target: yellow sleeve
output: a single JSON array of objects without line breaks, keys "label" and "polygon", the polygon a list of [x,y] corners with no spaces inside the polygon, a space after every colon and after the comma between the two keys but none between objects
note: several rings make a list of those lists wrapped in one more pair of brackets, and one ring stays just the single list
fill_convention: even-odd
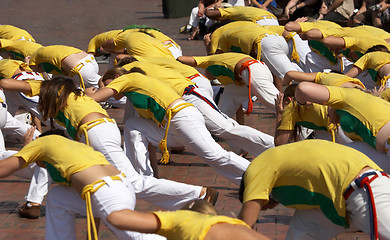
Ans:
[{"label": "yellow sleeve", "polygon": [[41,85],[43,81],[35,80],[26,80],[26,82],[30,85],[31,89],[31,94],[25,94],[30,97],[39,95],[40,93],[40,91]]}]

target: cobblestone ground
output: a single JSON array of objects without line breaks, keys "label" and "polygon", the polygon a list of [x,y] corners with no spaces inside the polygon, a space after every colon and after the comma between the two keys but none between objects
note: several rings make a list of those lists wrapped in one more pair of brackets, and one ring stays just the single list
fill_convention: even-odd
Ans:
[{"label": "cobblestone ground", "polygon": [[[59,1],[43,0],[29,1],[1,0],[2,6],[0,13],[0,24],[10,24],[25,29],[34,36],[37,42],[43,45],[63,44],[86,50],[89,40],[95,35],[105,31],[122,28],[130,23],[145,24],[159,28],[166,34],[170,36],[181,45],[184,55],[206,55],[202,41],[187,41],[185,35],[179,34],[178,29],[188,21],[187,17],[168,19],[163,19],[161,0],[148,0],[144,1],[126,0],[105,1],[101,0],[67,1]],[[230,216],[236,216],[240,208],[240,204],[237,198],[238,187],[223,178],[192,153],[186,151],[181,154],[172,154],[173,163],[159,167],[160,177],[192,184],[215,187],[220,193],[216,208],[219,213]],[[24,203],[24,197],[29,185],[29,180],[11,176],[0,180],[0,239],[43,239],[45,226],[44,207],[41,219],[33,220],[19,218],[17,213],[20,205]],[[293,211],[281,205],[272,210],[263,211],[259,217],[256,229],[272,239],[284,239]],[[256,103],[253,113],[245,118],[247,124],[273,136],[275,124],[274,115]],[[86,231],[85,218],[78,218],[76,228],[78,239],[85,239]],[[341,234],[337,239],[368,239],[367,235],[360,233]],[[146,211],[158,209],[143,200],[137,202],[136,209]],[[122,128],[122,111],[117,109],[110,109],[109,114],[114,117]],[[99,239],[114,239],[113,234],[101,225]],[[6,141],[7,148],[20,149],[21,145],[18,141]],[[106,64],[100,64],[101,72],[107,69]],[[226,147],[223,141],[219,142]]]}]

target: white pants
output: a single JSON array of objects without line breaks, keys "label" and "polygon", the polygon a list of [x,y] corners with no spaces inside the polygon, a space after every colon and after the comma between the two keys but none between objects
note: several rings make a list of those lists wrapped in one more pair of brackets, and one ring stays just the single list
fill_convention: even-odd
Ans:
[{"label": "white pants", "polygon": [[[45,239],[50,240],[54,239],[59,240],[61,239],[68,240],[76,239],[75,222],[75,218],[76,214],[86,215],[86,204],[77,191],[70,187],[57,185],[50,190],[47,198],[46,217]],[[107,216],[113,212],[128,209],[133,210],[135,206],[135,197],[134,190],[130,182],[125,179],[125,182],[119,181],[108,181],[108,183],[91,195],[91,200],[94,217],[100,217],[107,227],[120,239],[134,239],[138,240],[145,239],[166,239],[154,234],[143,234],[135,232],[119,230],[107,222]]]},{"label": "white pants", "polygon": [[[83,79],[86,88],[93,87],[97,87],[98,89],[98,82],[101,77],[99,74],[99,67],[93,55],[89,54],[84,58],[82,59],[75,65],[77,66],[78,64],[82,64],[82,66],[79,72]],[[77,86],[80,86],[80,79],[78,75],[79,74],[76,74],[71,76]]]},{"label": "white pants", "polygon": [[[89,145],[94,148],[94,150],[101,152],[109,162],[119,170],[124,172],[134,188],[138,198],[143,199],[157,206],[170,210],[178,210],[188,202],[199,198],[202,187],[186,184],[164,179],[157,179],[152,176],[143,176],[137,173],[121,147],[121,134],[116,124],[111,122],[105,122],[91,128],[88,132]],[[85,142],[85,138],[84,135],[80,141]]]},{"label": "white pants", "polygon": [[263,26],[272,25],[278,26],[279,24],[278,20],[275,18],[268,18],[264,17],[264,18],[257,20],[256,23]]},{"label": "white pants", "polygon": [[293,62],[296,63],[299,67],[301,69],[305,69],[306,61],[306,56],[311,50],[307,40],[302,40],[298,34],[295,34],[293,37],[293,41],[292,39],[287,42],[289,49],[288,55],[290,58],[291,60],[293,49],[294,43],[295,41],[295,45],[297,53],[299,57],[299,62]]},{"label": "white pants", "polygon": [[210,27],[214,22],[214,21],[208,18],[204,15],[203,17],[199,17],[198,14],[197,16],[199,8],[198,7],[194,7],[191,12],[189,22],[188,24],[195,28],[199,27],[199,20],[202,18],[206,18],[206,24],[205,22],[206,27]]},{"label": "white pants", "polygon": [[[242,175],[249,165],[249,161],[231,152],[226,151],[217,143],[214,140],[206,128],[203,117],[199,111],[193,107],[186,107],[178,112],[172,117],[167,140],[169,146],[182,145],[203,159],[220,174],[239,186]],[[125,138],[125,150],[127,155],[132,162],[137,171],[150,175],[153,171],[148,163],[149,161],[147,150],[148,144],[151,143],[156,146],[160,142],[163,137],[165,132],[165,128],[159,128],[152,120],[139,118],[131,118],[125,124],[124,135],[128,135]]]},{"label": "white pants", "polygon": [[[350,222],[350,229],[344,229],[344,227],[332,223],[323,213],[320,209],[316,209],[296,210],[287,234],[286,239],[329,239],[338,235],[346,231],[353,231],[360,230],[370,235],[370,221],[366,190],[363,188],[358,188],[352,192],[352,193],[346,201],[347,214]],[[378,224],[379,239],[390,239],[390,179],[384,176],[380,176],[372,182],[370,185],[372,189],[375,201]]]},{"label": "white pants", "polygon": [[[267,149],[274,147],[274,138],[271,136],[248,126],[238,124],[236,121],[221,112],[219,112],[213,108],[206,102],[199,97],[193,94],[183,95],[183,99],[187,102],[194,104],[204,117],[206,127],[212,134],[225,140],[228,145],[237,153],[241,153],[242,150],[251,154],[257,156]],[[196,88],[195,91],[204,96],[202,89]],[[211,97],[207,97],[208,100],[215,104]]]},{"label": "white pants", "polygon": [[[267,66],[261,62],[257,62],[249,66],[251,74],[251,95],[256,96],[261,103],[266,107],[275,113],[275,101],[278,94],[280,93],[273,83],[273,77],[271,72]],[[249,86],[249,73],[248,69],[245,69],[241,72],[241,76],[245,82],[246,86]]]},{"label": "white pants", "polygon": [[341,72],[347,68],[351,63],[350,61],[343,56],[342,55],[341,59],[342,60],[338,59],[337,63],[333,64],[326,58],[323,56],[313,51],[310,51],[306,56],[306,63],[305,72],[312,72],[310,73],[317,72],[322,72],[327,69],[330,70]]},{"label": "white pants", "polygon": [[176,59],[181,56],[183,56],[182,51],[182,49],[177,45],[173,43],[167,43],[169,44],[164,44],[164,45],[171,53],[174,57]]},{"label": "white pants", "polygon": [[262,39],[261,44],[261,59],[269,68],[274,75],[283,80],[284,75],[289,71],[293,70],[295,71],[299,71],[303,72],[303,70],[298,68],[298,70],[296,65],[293,65],[291,61],[287,55],[289,51],[287,43],[283,37],[276,35],[268,35]]}]

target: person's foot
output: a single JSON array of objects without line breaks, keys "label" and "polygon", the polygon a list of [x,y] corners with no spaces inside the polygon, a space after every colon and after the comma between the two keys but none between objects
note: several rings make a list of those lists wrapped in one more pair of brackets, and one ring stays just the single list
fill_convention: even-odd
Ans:
[{"label": "person's foot", "polygon": [[36,204],[28,202],[27,202],[20,208],[19,212],[19,216],[23,218],[34,219],[38,219],[40,216],[40,205],[35,203]]},{"label": "person's foot", "polygon": [[199,33],[199,29],[195,29],[195,31],[194,29],[190,37],[187,38],[187,40],[197,40],[198,38]]},{"label": "person's foot", "polygon": [[205,200],[210,203],[214,206],[216,204],[219,194],[219,192],[213,188],[209,187],[207,187],[206,192],[206,196],[204,197],[204,201]]}]

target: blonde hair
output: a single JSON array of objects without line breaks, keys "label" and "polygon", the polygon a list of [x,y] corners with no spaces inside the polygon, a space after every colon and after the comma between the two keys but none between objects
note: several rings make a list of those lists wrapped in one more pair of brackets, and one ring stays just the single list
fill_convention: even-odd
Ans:
[{"label": "blonde hair", "polygon": [[189,210],[199,212],[204,214],[213,215],[218,215],[217,211],[215,209],[210,203],[203,199],[199,199],[186,204],[185,206],[180,209],[183,210]]}]

